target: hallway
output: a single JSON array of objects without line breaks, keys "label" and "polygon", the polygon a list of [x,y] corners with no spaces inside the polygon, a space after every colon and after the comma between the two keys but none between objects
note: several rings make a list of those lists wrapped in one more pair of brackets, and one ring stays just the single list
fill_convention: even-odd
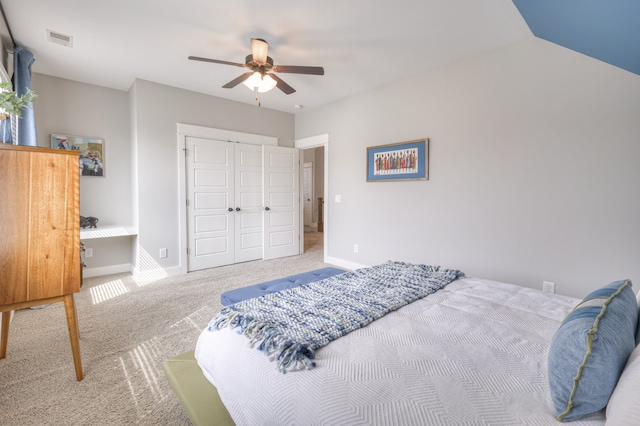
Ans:
[{"label": "hallway", "polygon": [[304,229],[304,253],[312,251],[323,251],[324,237],[323,233],[317,231],[317,227],[305,226]]}]

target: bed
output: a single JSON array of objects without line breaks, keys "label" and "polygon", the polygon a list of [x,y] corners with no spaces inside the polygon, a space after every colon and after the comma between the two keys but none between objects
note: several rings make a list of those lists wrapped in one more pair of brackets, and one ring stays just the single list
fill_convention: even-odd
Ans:
[{"label": "bed", "polygon": [[[552,340],[564,326],[563,320],[581,300],[569,297],[549,294],[519,286],[471,277],[461,277],[428,295],[406,304],[316,350],[312,368],[308,364],[300,363],[284,372],[263,352],[248,347],[249,340],[232,327],[202,330],[193,355],[202,374],[217,392],[230,417],[238,425],[324,424],[339,425],[371,424],[462,425],[556,425],[557,410],[549,388],[550,366],[548,360]],[[573,421],[575,425],[604,425],[606,417],[618,419],[615,424],[638,424],[640,403],[634,389],[640,379],[640,350],[635,347],[640,339],[637,302],[632,292],[634,314],[632,336],[634,353],[625,355],[614,385],[619,381],[608,406]],[[619,298],[607,308],[612,313]]]}]

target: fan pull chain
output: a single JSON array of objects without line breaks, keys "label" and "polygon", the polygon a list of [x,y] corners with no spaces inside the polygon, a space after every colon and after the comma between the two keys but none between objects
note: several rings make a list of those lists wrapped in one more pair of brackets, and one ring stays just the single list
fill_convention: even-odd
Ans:
[{"label": "fan pull chain", "polygon": [[259,94],[258,89],[256,86],[254,89],[255,94],[255,98],[258,103],[258,106],[261,107],[261,104],[259,98]]}]

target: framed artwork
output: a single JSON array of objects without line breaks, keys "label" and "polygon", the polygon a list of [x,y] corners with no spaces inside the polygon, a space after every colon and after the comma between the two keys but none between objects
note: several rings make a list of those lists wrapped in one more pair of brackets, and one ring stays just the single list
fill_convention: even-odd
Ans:
[{"label": "framed artwork", "polygon": [[377,146],[367,148],[367,182],[410,180],[428,180],[428,171],[429,139],[426,138],[417,140]]},{"label": "framed artwork", "polygon": [[51,134],[51,148],[70,150],[75,150],[80,152],[79,168],[81,176],[105,176],[104,159],[104,140],[100,138],[75,136],[60,134]]}]

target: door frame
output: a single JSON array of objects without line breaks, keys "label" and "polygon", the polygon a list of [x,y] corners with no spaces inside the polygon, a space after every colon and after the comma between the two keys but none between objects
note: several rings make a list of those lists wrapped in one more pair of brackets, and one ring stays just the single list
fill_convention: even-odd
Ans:
[{"label": "door frame", "polygon": [[187,210],[186,167],[186,137],[195,137],[230,142],[235,142],[259,145],[265,145],[278,146],[278,137],[273,137],[200,126],[191,125],[182,123],[176,123],[177,128],[178,172],[179,212],[179,264],[180,274],[184,274],[188,273],[188,268],[187,249],[188,245],[187,226]]},{"label": "door frame", "polygon": [[[324,147],[324,186],[323,201],[324,199],[323,214],[324,225],[323,234],[323,260],[326,264],[328,257],[329,234],[330,222],[328,205],[329,185],[329,133],[298,139],[294,141],[294,147],[302,150],[319,147]],[[304,231],[304,217],[300,214],[300,229]],[[304,254],[304,244],[300,245],[300,254]],[[301,172],[300,177],[300,185],[303,186],[303,177]],[[304,201],[302,195],[299,200],[302,204]],[[302,210],[305,205],[301,204]]]}]

